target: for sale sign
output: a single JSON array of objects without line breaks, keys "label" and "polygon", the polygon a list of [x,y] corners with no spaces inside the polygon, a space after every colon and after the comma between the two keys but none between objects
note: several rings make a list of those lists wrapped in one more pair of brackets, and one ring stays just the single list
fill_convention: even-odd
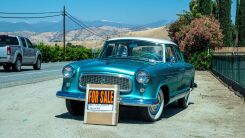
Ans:
[{"label": "for sale sign", "polygon": [[87,109],[91,111],[113,111],[114,95],[114,90],[97,90],[91,89],[90,91],[89,89],[88,96],[88,102]]},{"label": "for sale sign", "polygon": [[84,123],[95,124],[113,125],[117,125],[118,120],[119,106],[119,86],[117,85],[112,85],[94,84],[88,84],[87,86],[86,97],[85,112],[84,119]]}]

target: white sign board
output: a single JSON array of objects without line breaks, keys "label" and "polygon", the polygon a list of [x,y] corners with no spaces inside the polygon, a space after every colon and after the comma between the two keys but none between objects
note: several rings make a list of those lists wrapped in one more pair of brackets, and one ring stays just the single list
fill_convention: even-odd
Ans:
[{"label": "white sign board", "polygon": [[118,85],[113,85],[93,84],[88,84],[87,86],[86,95],[85,112],[84,119],[84,123],[93,124],[115,125],[117,125],[118,120],[119,106],[119,100],[118,102],[119,95],[119,91]]}]

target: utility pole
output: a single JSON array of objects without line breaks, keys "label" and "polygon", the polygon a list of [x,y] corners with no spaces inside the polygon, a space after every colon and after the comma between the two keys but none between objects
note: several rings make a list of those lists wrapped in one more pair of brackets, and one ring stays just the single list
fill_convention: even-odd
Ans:
[{"label": "utility pole", "polygon": [[63,55],[63,59],[65,62],[66,58],[66,42],[65,37],[66,33],[65,35],[66,31],[66,27],[65,23],[66,23],[65,19],[66,15],[66,10],[64,5],[63,10],[63,53],[64,51]]}]

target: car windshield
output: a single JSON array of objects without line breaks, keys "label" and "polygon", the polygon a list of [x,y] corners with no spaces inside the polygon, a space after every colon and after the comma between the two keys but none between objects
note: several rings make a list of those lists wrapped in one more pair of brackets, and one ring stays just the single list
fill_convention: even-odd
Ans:
[{"label": "car windshield", "polygon": [[106,42],[106,43],[102,52],[100,55],[100,58],[127,58],[143,60],[152,61],[162,61],[163,57],[163,53],[162,46],[158,44],[149,42],[141,41],[123,40],[125,41],[112,41]]},{"label": "car windshield", "polygon": [[0,35],[0,48],[1,46],[10,45],[19,45],[18,39],[15,37],[3,35]]}]

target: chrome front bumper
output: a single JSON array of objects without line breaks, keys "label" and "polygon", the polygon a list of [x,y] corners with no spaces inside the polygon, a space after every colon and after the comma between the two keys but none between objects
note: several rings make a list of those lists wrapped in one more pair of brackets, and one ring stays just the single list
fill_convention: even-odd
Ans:
[{"label": "chrome front bumper", "polygon": [[[158,100],[156,99],[147,99],[133,98],[125,97],[121,97],[120,100],[120,104],[122,105],[131,106],[135,106],[146,107],[158,104]],[[84,93],[71,93],[64,91],[58,91],[56,94],[57,97],[67,99],[81,101],[85,101],[86,97],[86,94]]]}]

